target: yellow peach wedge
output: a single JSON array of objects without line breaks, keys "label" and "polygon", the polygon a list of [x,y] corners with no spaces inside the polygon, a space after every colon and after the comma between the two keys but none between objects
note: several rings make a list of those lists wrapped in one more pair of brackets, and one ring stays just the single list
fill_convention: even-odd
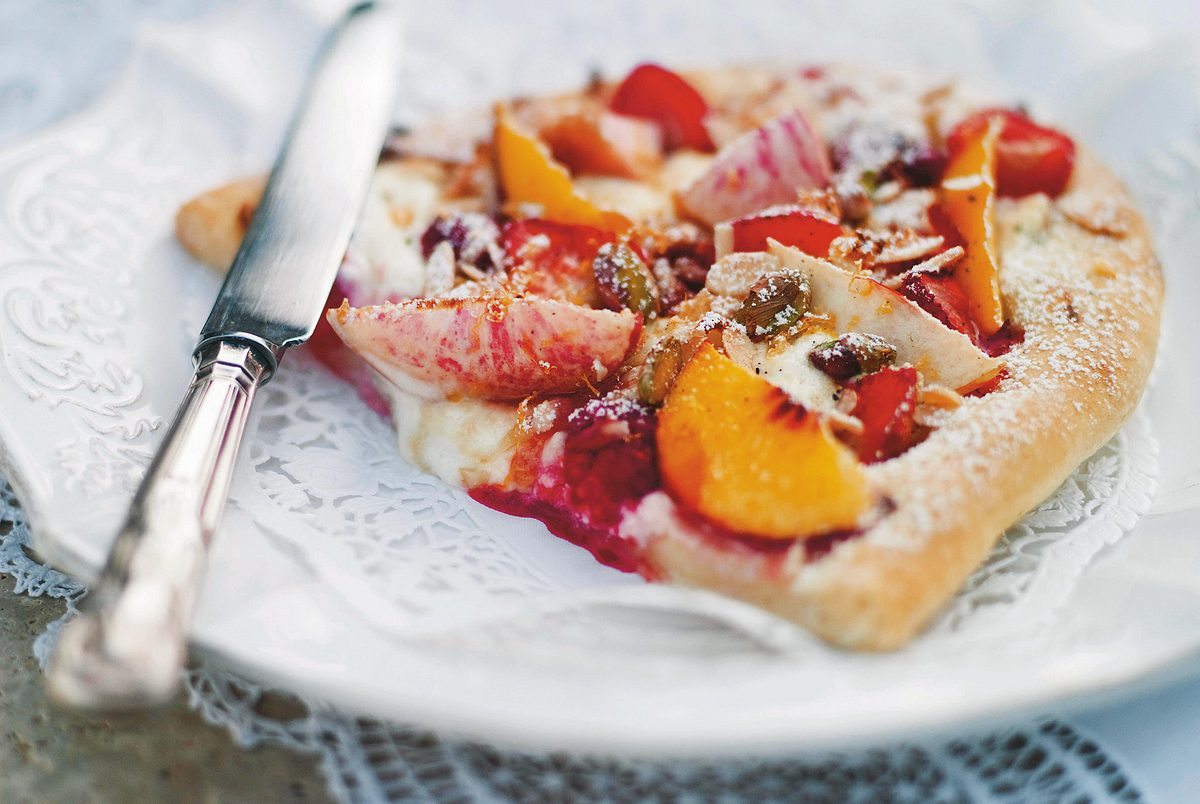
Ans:
[{"label": "yellow peach wedge", "polygon": [[587,225],[615,232],[623,231],[631,225],[629,219],[619,213],[601,209],[577,191],[567,169],[553,158],[548,146],[535,135],[521,129],[502,106],[498,111],[494,135],[495,156],[502,187],[509,204],[518,207],[529,204],[540,208],[540,216],[556,222]]},{"label": "yellow peach wedge", "polygon": [[871,502],[862,467],[852,451],[833,436],[822,416],[791,401],[783,391],[749,372],[707,342],[681,371],[660,412],[657,436],[662,478],[666,487],[679,501],[723,527],[741,533],[770,538],[795,539],[856,527]]},{"label": "yellow peach wedge", "polygon": [[989,125],[972,138],[948,166],[941,186],[941,201],[946,214],[966,242],[966,255],[955,269],[955,275],[967,296],[972,316],[983,335],[994,335],[1005,323],[1000,293],[993,221],[996,191],[995,170],[996,145],[1002,126],[998,118],[993,118]]}]

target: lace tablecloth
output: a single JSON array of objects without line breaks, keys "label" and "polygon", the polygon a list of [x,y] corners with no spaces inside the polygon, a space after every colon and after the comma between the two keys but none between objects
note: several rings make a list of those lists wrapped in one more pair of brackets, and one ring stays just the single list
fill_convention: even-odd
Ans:
[{"label": "lace tablecloth", "polygon": [[[235,739],[248,746],[268,740],[317,755],[333,795],[347,801],[406,800],[458,800],[665,799],[688,795],[703,800],[737,797],[753,800],[1091,800],[1095,801],[1188,800],[1200,776],[1200,744],[1191,737],[1200,722],[1200,683],[1179,682],[1132,701],[1082,714],[1052,713],[1003,730],[789,759],[713,763],[689,762],[659,763],[516,753],[472,742],[448,741],[423,730],[347,716],[313,700],[305,717],[283,722],[260,714],[255,704],[267,690],[213,666],[198,666],[187,672],[188,701],[211,722],[227,727]],[[187,17],[203,13],[220,0],[58,0],[43,4],[0,4],[0,145],[40,128],[83,106],[112,80],[139,20]],[[0,571],[16,576],[18,593],[77,599],[84,591],[75,581],[30,559],[23,548],[30,535],[14,496],[8,490],[0,494],[0,520],[15,524],[0,540]],[[43,660],[55,634],[53,628],[34,647]],[[1185,152],[1175,160],[1186,169],[1200,164]],[[1154,12],[1162,20],[1177,12],[1169,3]],[[1190,26],[1200,21],[1182,11],[1178,18]],[[659,24],[671,25],[673,14],[663,11]],[[1084,14],[1086,6],[1059,5]]]}]

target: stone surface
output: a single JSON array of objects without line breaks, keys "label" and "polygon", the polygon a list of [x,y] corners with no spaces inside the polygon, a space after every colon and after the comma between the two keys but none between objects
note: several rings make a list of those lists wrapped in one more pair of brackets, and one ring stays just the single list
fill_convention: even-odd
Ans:
[{"label": "stone surface", "polygon": [[149,713],[90,716],[61,710],[46,700],[40,671],[31,655],[32,642],[65,609],[63,601],[13,594],[13,579],[0,574],[0,802],[115,802],[138,801],[210,802],[240,801],[305,802],[330,800],[313,758],[277,747],[242,748],[234,744],[226,732],[208,725],[181,703]]}]

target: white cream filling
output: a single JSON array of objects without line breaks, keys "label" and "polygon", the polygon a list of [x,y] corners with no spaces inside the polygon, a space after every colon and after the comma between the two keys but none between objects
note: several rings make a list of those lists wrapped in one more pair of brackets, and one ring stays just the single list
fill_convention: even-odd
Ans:
[{"label": "white cream filling", "polygon": [[809,354],[815,347],[832,339],[830,333],[814,332],[802,335],[784,346],[765,349],[757,353],[752,359],[751,370],[788,394],[792,400],[816,411],[828,411],[834,408],[835,397],[838,387],[832,379],[814,366],[809,359]]},{"label": "white cream filling", "polygon": [[342,272],[343,277],[359,291],[363,298],[412,297],[421,294],[425,280],[425,263],[420,251],[420,236],[436,216],[440,193],[439,186],[430,176],[399,163],[382,163],[375,172],[364,208],[360,215]]},{"label": "white cream filling", "polygon": [[506,480],[514,451],[513,433],[519,419],[516,404],[470,399],[453,401],[444,399],[434,400],[419,397],[382,381],[381,390],[390,403],[399,449],[402,456],[422,469],[449,483],[467,488],[487,484],[502,484]]},{"label": "white cream filling", "polygon": [[670,194],[642,182],[613,176],[583,175],[574,178],[574,187],[582,195],[603,209],[614,210],[635,220],[670,216],[673,211],[673,203]]}]

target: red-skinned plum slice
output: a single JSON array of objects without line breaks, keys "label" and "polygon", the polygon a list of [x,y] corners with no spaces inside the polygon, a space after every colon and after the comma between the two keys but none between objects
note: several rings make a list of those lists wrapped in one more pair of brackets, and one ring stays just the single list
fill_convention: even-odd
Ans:
[{"label": "red-skinned plum slice", "polygon": [[727,253],[767,251],[769,238],[775,240],[783,245],[796,247],[814,256],[826,257],[833,240],[847,233],[831,214],[794,204],[772,207],[718,226],[715,239],[719,258]]},{"label": "red-skinned plum slice", "polygon": [[824,144],[801,110],[793,109],[742,135],[721,150],[707,170],[680,192],[679,201],[690,214],[710,225],[758,211],[777,204],[796,202],[799,190],[820,188],[829,184],[831,173],[830,161]]},{"label": "red-skinned plum slice", "polygon": [[328,313],[329,322],[344,341],[393,384],[424,396],[469,397],[516,400],[534,394],[564,394],[601,381],[620,364],[640,336],[641,320],[635,313],[592,309],[565,302],[532,298],[421,299],[361,308],[341,307]]}]

